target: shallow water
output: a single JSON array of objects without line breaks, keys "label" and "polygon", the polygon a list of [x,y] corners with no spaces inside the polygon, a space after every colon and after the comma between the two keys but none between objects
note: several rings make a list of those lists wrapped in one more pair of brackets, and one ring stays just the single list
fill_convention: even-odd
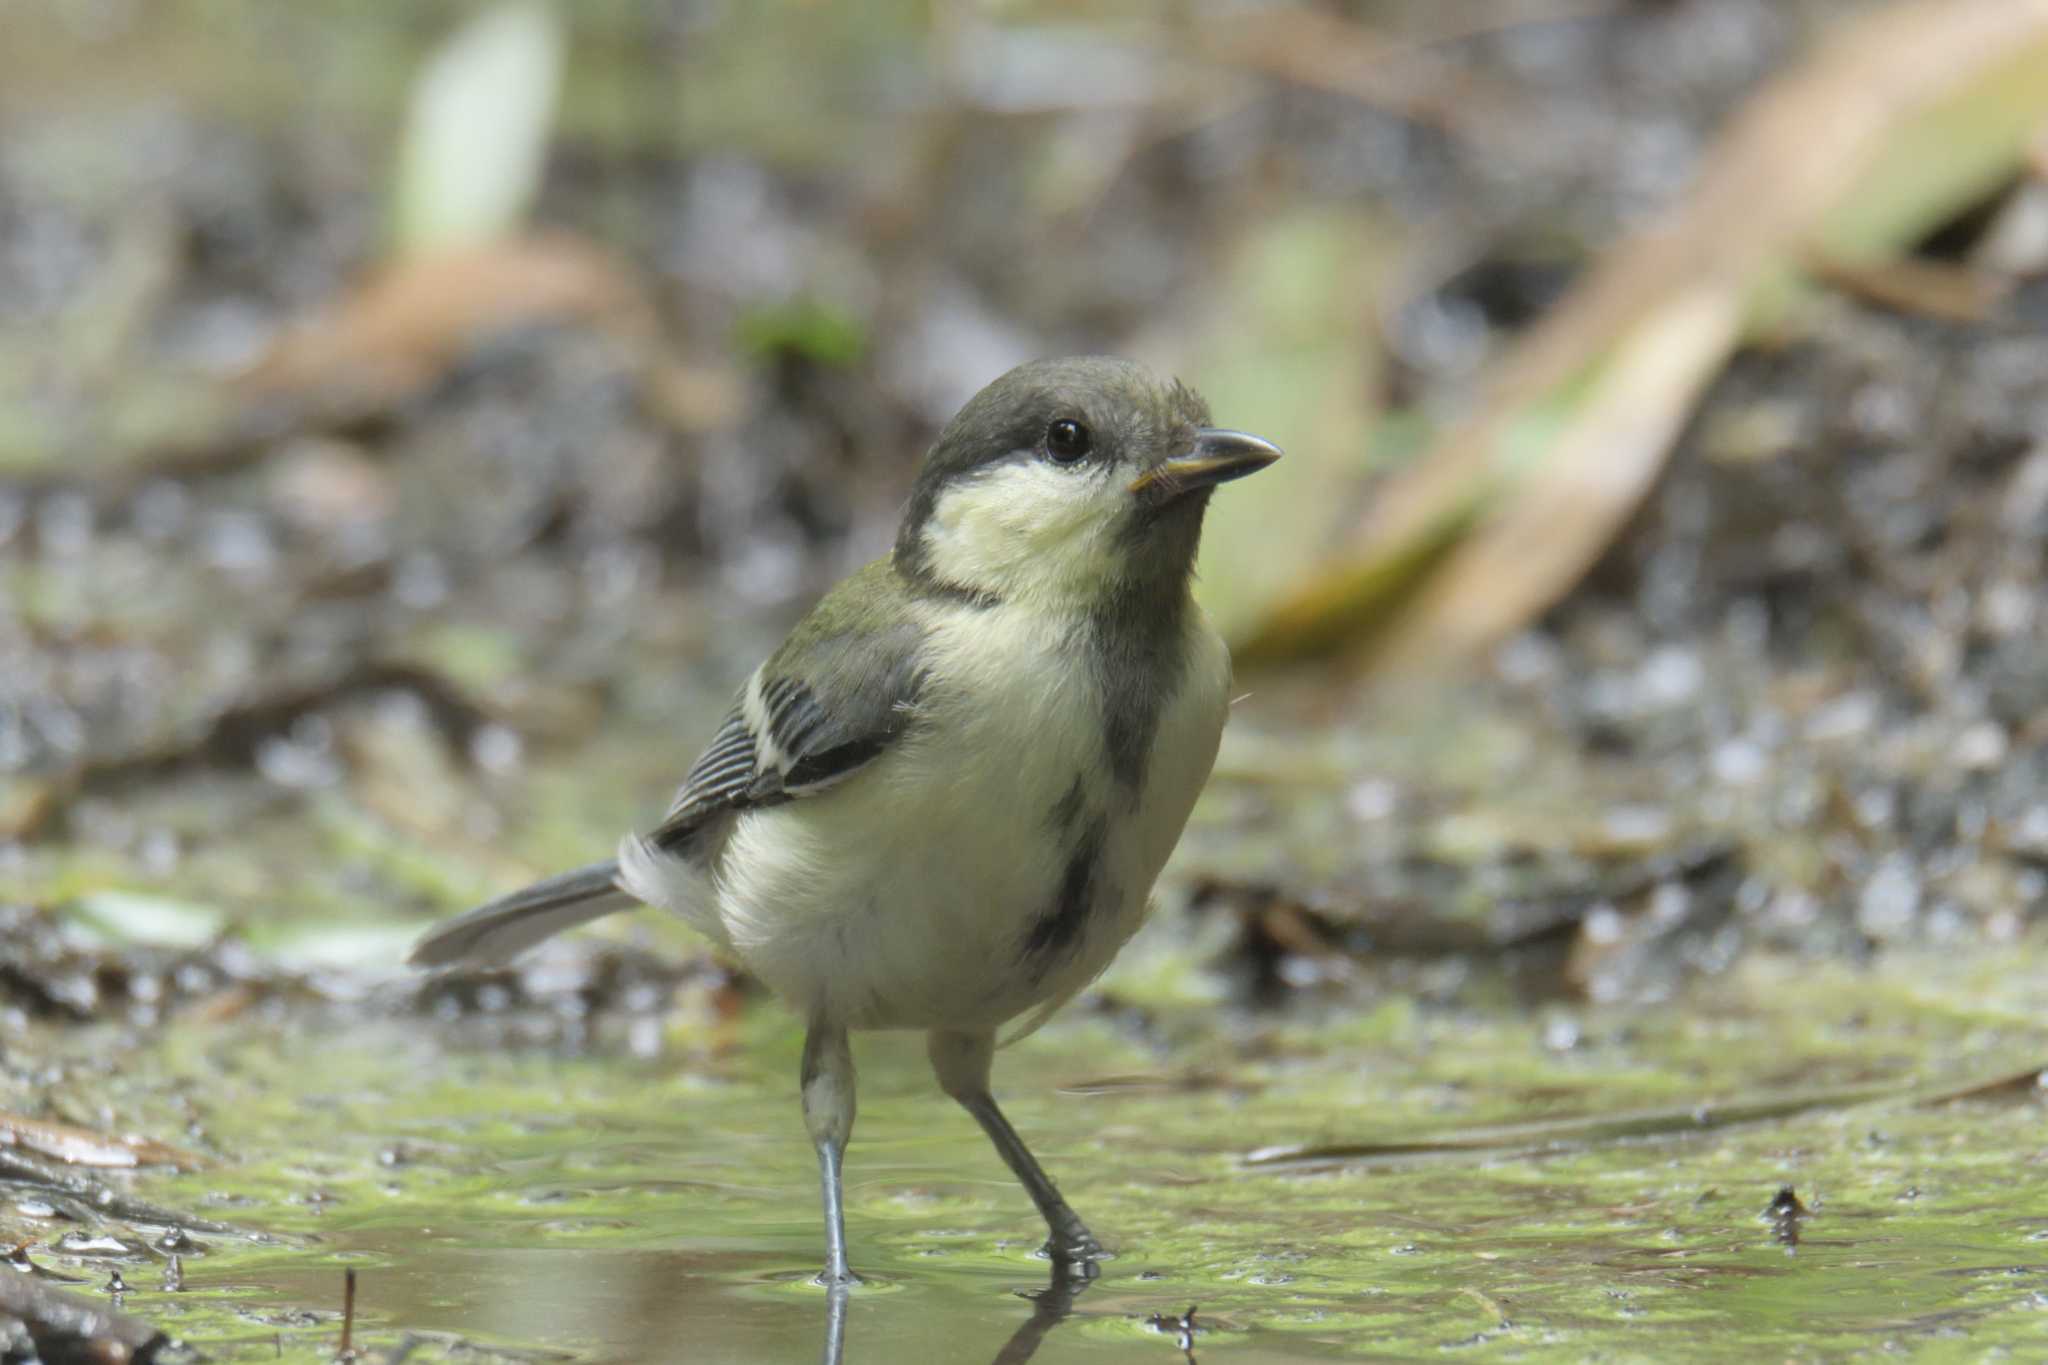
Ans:
[{"label": "shallow water", "polygon": [[[2033,1358],[2048,1344],[2048,1164],[2040,1090],[2018,1083],[1976,1099],[1913,1103],[1913,1086],[2008,1074],[2048,1058],[2032,974],[1986,959],[1876,975],[1755,968],[1696,992],[1680,1010],[1582,1015],[1572,1047],[1554,1050],[1522,1016],[1389,1004],[1362,1017],[1249,1027],[1188,1001],[1160,1003],[1146,1035],[1105,1014],[1065,1020],[998,1060],[1005,1106],[1117,1257],[1073,1295],[1053,1284],[1033,1212],[969,1121],[932,1090],[914,1037],[861,1039],[862,1106],[847,1181],[852,1259],[869,1284],[850,1295],[845,1360],[1174,1360],[1172,1318],[1195,1304],[1196,1359],[1268,1362],[1480,1354],[1488,1358],[1722,1360],[1753,1350],[1779,1358]],[[36,1257],[97,1284],[120,1268],[128,1306],[221,1360],[329,1359],[339,1338],[343,1269],[358,1271],[357,1346],[419,1342],[410,1358],[743,1361],[819,1360],[831,1301],[808,1281],[820,1253],[815,1185],[793,1093],[799,1037],[773,1009],[726,1023],[679,1017],[655,1060],[599,1044],[579,1054],[458,1050],[439,1025],[182,1025],[117,1060],[76,1033],[62,1041],[80,1073],[116,1066],[120,1123],[218,1154],[206,1169],[140,1176],[134,1194],[222,1225],[181,1258],[182,1288],[159,1288],[162,1253]],[[1808,1097],[1821,1107],[1777,1119],[1615,1142],[1525,1141],[1496,1150],[1382,1153],[1336,1167],[1247,1166],[1244,1154],[1277,1141],[1484,1141],[1490,1124],[1696,1106],[1762,1096]],[[1788,1222],[1761,1216],[1781,1184],[1794,1186],[1809,1215]],[[1888,1097],[1854,1105],[1829,1098],[1855,1085]]]}]

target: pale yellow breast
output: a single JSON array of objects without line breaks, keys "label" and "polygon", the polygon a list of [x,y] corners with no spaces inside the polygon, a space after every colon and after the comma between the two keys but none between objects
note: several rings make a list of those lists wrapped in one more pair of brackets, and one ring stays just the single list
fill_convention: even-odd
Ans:
[{"label": "pale yellow breast", "polygon": [[[1229,664],[1220,641],[1199,616],[1191,620],[1189,665],[1156,733],[1140,801],[1132,806],[1107,773],[1097,686],[1061,615],[1008,609],[960,610],[936,614],[927,645],[931,682],[918,700],[918,721],[897,747],[834,790],[740,818],[718,868],[720,915],[734,948],[772,988],[803,1010],[829,1013],[857,1027],[994,1027],[1049,999],[1063,998],[1097,974],[1141,920],[1145,901],[1213,762],[1227,701]],[[1105,881],[1117,894],[1095,908],[1083,943],[1051,973],[1033,972],[1018,954],[1029,928],[1053,903],[1068,852],[1052,813],[1079,780],[1091,809],[1111,812],[1103,852]]]}]

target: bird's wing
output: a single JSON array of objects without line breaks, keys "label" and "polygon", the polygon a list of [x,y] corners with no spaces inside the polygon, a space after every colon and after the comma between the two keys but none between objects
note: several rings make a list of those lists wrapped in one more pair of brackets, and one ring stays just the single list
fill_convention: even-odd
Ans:
[{"label": "bird's wing", "polygon": [[870,580],[886,561],[863,571],[826,598],[748,682],[708,746],[687,775],[663,821],[648,838],[659,847],[676,847],[720,814],[782,803],[815,794],[846,778],[882,754],[912,722],[921,679],[920,646],[925,632],[896,596]]}]

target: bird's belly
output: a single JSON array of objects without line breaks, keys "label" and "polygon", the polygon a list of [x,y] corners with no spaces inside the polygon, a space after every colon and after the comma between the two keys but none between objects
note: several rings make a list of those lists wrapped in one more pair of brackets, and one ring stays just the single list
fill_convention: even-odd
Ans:
[{"label": "bird's belly", "polygon": [[1043,1002],[1066,998],[1096,976],[1141,922],[1150,889],[1212,764],[1224,712],[1227,661],[1190,675],[1161,719],[1145,782],[1137,794],[1119,786],[1104,769],[1095,709],[1080,677],[1046,685],[1043,670],[1021,670],[1039,686],[1011,697],[983,688],[977,705],[953,716],[941,710],[890,754],[830,793],[743,815],[722,852],[716,876],[720,916],[734,949],[762,980],[799,1010],[859,1028],[993,1028]]},{"label": "bird's belly", "polygon": [[992,1026],[1030,1006],[1038,987],[1018,965],[1028,928],[1053,900],[1060,868],[1045,822],[1076,779],[1077,762],[1054,753],[1012,753],[1008,764],[978,761],[950,775],[939,772],[939,756],[927,748],[889,756],[846,785],[847,790],[751,814],[737,826],[722,860],[719,903],[734,949],[771,988],[807,1013],[821,1013],[855,1027]]}]

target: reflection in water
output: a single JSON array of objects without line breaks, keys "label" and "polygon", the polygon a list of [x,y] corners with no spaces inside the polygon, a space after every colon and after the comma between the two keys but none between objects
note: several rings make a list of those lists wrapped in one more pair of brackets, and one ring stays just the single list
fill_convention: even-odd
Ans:
[{"label": "reflection in water", "polygon": [[[1034,1303],[1032,1315],[1018,1327],[993,1358],[992,1365],[1021,1365],[1032,1358],[1052,1328],[1069,1316],[1075,1302],[1094,1277],[1095,1268],[1091,1264],[1054,1261],[1046,1289],[1023,1295]],[[842,1365],[849,1290],[846,1286],[834,1286],[828,1291],[826,1326],[823,1359],[824,1365]]]},{"label": "reflection in water", "polygon": [[1199,1365],[1193,1351],[1196,1328],[1195,1321],[1198,1306],[1191,1304],[1184,1314],[1171,1318],[1155,1314],[1150,1320],[1152,1327],[1164,1331],[1170,1330],[1174,1333],[1176,1346],[1182,1353],[1188,1365]]},{"label": "reflection in water", "polygon": [[1766,1208],[1759,1216],[1771,1224],[1773,1239],[1784,1247],[1787,1255],[1795,1255],[1799,1246],[1804,1221],[1811,1216],[1808,1209],[1797,1197],[1794,1187],[1788,1185],[1781,1188]]},{"label": "reflection in water", "polygon": [[1069,1315],[1076,1299],[1094,1279],[1096,1268],[1092,1263],[1054,1260],[1047,1288],[1027,1296],[1033,1300],[1034,1308],[1031,1317],[1018,1327],[994,1358],[993,1365],[1017,1365],[1030,1359],[1050,1330]]},{"label": "reflection in water", "polygon": [[851,1287],[844,1283],[835,1283],[827,1286],[827,1318],[823,1357],[823,1365],[841,1365],[844,1349],[844,1335],[847,1305]]}]

